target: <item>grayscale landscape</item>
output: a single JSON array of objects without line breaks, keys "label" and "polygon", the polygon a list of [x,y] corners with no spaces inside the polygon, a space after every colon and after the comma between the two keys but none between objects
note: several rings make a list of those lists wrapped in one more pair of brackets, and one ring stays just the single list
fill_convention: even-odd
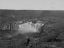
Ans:
[{"label": "grayscale landscape", "polygon": [[[11,10],[5,9],[7,10],[0,9],[0,48],[64,48],[64,10]],[[22,30],[21,25],[22,24],[29,22],[31,22],[36,25],[37,22],[38,24],[38,21],[42,21],[40,22],[41,24],[39,25],[44,24],[44,25],[38,27],[40,28],[34,29],[36,28],[36,27],[32,30],[29,31],[28,29],[31,29],[29,28],[33,26],[25,26],[26,29],[24,30]],[[36,31],[32,31],[35,29]]]}]

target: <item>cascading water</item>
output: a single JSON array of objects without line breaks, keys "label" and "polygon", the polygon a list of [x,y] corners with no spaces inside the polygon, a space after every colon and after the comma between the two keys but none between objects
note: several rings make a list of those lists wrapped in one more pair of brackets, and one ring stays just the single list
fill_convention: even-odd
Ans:
[{"label": "cascading water", "polygon": [[[8,36],[10,36],[10,37],[18,35],[20,32],[20,34],[24,34],[31,33],[29,34],[35,33],[39,33],[40,30],[38,29],[42,28],[40,27],[44,25],[44,23],[38,23],[40,22],[35,23],[29,22],[24,22],[26,23],[22,23],[18,25],[19,27],[20,28],[16,31],[15,32],[15,33],[10,35],[9,33]],[[12,33],[13,33],[13,32],[12,31]]]},{"label": "cascading water", "polygon": [[35,24],[31,22],[26,22],[28,23],[21,24],[19,25],[19,29],[20,33],[24,33],[22,34],[32,32],[34,33],[39,32],[39,28],[45,24],[39,23],[35,23]]}]

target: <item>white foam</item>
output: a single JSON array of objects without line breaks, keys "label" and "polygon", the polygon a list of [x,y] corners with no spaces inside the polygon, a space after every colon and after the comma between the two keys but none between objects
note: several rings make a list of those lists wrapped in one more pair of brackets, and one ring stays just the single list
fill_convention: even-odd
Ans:
[{"label": "white foam", "polygon": [[38,29],[43,25],[45,24],[38,23],[34,24],[31,22],[26,22],[28,23],[20,24],[19,27],[19,31],[22,33],[33,32],[38,32],[39,30]]}]

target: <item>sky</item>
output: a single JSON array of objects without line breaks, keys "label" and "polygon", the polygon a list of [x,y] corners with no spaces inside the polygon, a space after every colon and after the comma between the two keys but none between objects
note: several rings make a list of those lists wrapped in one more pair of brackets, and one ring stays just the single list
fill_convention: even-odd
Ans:
[{"label": "sky", "polygon": [[64,0],[0,0],[0,9],[8,9],[21,10],[64,10]]}]

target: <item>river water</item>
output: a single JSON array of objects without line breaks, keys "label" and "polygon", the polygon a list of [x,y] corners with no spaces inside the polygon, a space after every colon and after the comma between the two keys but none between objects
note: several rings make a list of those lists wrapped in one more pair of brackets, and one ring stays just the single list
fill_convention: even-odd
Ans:
[{"label": "river water", "polygon": [[10,37],[14,36],[18,34],[18,31],[16,30],[11,31],[9,30],[0,30],[0,36],[6,37]]}]

